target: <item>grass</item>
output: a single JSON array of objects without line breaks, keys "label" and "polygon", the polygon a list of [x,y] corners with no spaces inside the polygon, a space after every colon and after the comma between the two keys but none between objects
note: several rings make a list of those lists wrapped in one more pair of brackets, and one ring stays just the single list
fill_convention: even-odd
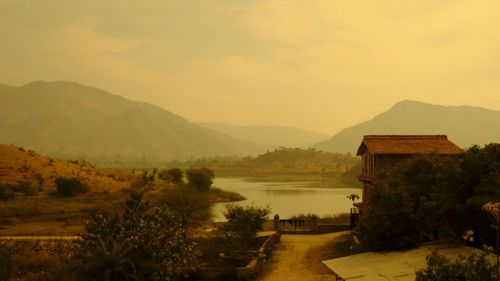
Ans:
[{"label": "grass", "polygon": [[[19,197],[13,200],[7,201],[0,201],[0,236],[31,235],[76,235],[84,231],[84,225],[90,212],[98,209],[110,212],[115,212],[121,210],[126,196],[123,192],[96,192],[72,197],[43,196],[33,197]],[[209,203],[238,201],[246,199],[238,194],[233,192],[229,192],[218,189],[214,189],[202,193],[206,198]],[[211,209],[208,207],[197,211],[194,217],[197,221],[209,220],[211,215]],[[148,198],[153,205],[159,205],[161,201],[161,197],[166,195],[162,192],[153,192],[148,195]]]},{"label": "grass", "polygon": [[0,214],[2,218],[0,221],[0,235],[75,235],[82,232],[84,223],[88,216],[89,211],[100,209],[111,211],[121,209],[122,203],[124,199],[124,194],[120,193],[91,193],[91,194],[67,198],[46,196],[46,197],[31,198],[27,197],[5,202],[0,202]]}]

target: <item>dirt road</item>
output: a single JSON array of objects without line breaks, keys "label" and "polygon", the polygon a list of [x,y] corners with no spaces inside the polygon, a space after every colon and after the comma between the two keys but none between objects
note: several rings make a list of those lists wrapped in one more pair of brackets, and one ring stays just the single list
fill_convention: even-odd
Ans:
[{"label": "dirt road", "polygon": [[276,249],[264,272],[257,280],[260,281],[318,281],[335,280],[334,275],[320,261],[336,256],[334,244],[347,235],[349,231],[343,232],[314,235],[282,235],[281,240]]}]

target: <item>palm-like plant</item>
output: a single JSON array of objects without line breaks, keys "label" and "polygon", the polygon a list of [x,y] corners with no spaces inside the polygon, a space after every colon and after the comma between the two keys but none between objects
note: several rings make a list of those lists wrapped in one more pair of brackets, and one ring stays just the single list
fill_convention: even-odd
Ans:
[{"label": "palm-like plant", "polygon": [[360,196],[357,194],[353,194],[355,193],[351,194],[345,197],[348,199],[352,201],[354,206],[355,201],[360,199]]},{"label": "palm-like plant", "polygon": [[125,241],[119,242],[114,242],[110,245],[106,244],[101,238],[98,238],[98,243],[93,256],[95,258],[85,266],[85,271],[91,276],[98,278],[103,278],[103,281],[140,280],[136,274],[136,268],[130,254],[134,248],[130,246]]}]

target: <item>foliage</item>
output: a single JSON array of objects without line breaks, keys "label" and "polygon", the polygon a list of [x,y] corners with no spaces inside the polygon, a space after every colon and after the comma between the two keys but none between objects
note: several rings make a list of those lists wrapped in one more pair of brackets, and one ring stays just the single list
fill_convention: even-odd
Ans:
[{"label": "foliage", "polygon": [[167,208],[152,208],[143,199],[143,192],[133,191],[125,204],[125,211],[123,215],[100,212],[92,214],[90,222],[86,226],[86,233],[82,235],[82,240],[78,244],[75,256],[78,275],[81,280],[96,280],[104,277],[108,280],[180,280],[191,270],[198,253],[193,244],[185,239],[184,231],[172,211]]},{"label": "foliage", "polygon": [[226,204],[226,208],[224,215],[227,221],[220,229],[225,237],[240,239],[243,241],[249,241],[254,237],[258,230],[260,230],[270,211],[269,207],[261,208],[263,207],[247,206],[243,207],[232,204]]},{"label": "foliage", "polygon": [[0,281],[5,281],[10,280],[11,275],[14,273],[13,264],[13,260],[12,255],[10,251],[6,246],[2,245],[0,245]]},{"label": "foliage", "polygon": [[419,226],[415,230],[420,240],[438,239],[444,237],[460,239],[467,230],[474,230],[473,243],[477,246],[494,243],[495,234],[490,225],[491,221],[487,212],[480,210],[486,202],[496,202],[500,200],[500,149],[500,144],[490,144],[482,148],[476,146],[469,148],[463,156],[447,157],[436,155],[415,156],[395,169],[386,172],[387,182],[387,188],[402,193],[408,202],[403,205],[397,204],[393,206],[377,206],[378,202],[373,202],[372,210],[368,211],[371,222],[360,222],[364,226],[368,226],[375,221],[380,221],[376,225],[382,228],[376,231],[391,233],[394,226],[392,223],[384,223],[386,212],[381,212],[381,208],[396,213],[401,212],[402,220],[407,220],[408,212],[410,212],[411,224]]},{"label": "foliage", "polygon": [[15,198],[15,194],[13,190],[11,185],[5,184],[0,184],[0,199],[1,201],[5,201],[10,200]]},{"label": "foliage", "polygon": [[195,220],[209,219],[210,214],[209,210],[210,206],[209,201],[207,196],[191,186],[181,185],[172,190],[165,191],[166,195],[161,202],[177,214],[180,219],[180,224],[183,229],[187,230],[191,222]]},{"label": "foliage", "polygon": [[201,168],[199,169],[190,169],[186,170],[186,174],[188,182],[189,185],[201,191],[209,190],[211,187],[213,183],[213,179],[215,175],[213,171],[209,169],[205,168]]},{"label": "foliage", "polygon": [[21,193],[26,196],[31,196],[36,195],[38,191],[37,190],[29,181],[20,181],[15,184],[0,184],[0,201],[5,201],[10,200],[15,198],[15,194],[17,193]]},{"label": "foliage", "polygon": [[495,277],[496,267],[488,261],[485,254],[477,255],[476,253],[469,256],[459,256],[457,260],[453,262],[451,262],[444,257],[439,255],[437,251],[433,251],[430,255],[426,257],[427,267],[416,272],[416,281],[493,281],[498,279]]},{"label": "foliage", "polygon": [[160,179],[169,181],[175,184],[181,184],[183,180],[183,172],[181,169],[177,168],[171,168],[171,169],[159,171],[158,176]]},{"label": "foliage", "polygon": [[365,217],[360,222],[358,229],[361,239],[363,247],[369,250],[377,251],[407,249],[413,247],[418,243],[419,239],[415,216],[412,211],[412,207],[408,195],[400,190],[386,188],[378,191],[373,198],[373,206]]},{"label": "foliage", "polygon": [[319,151],[311,148],[307,149],[281,147],[254,157],[244,157],[228,156],[208,157],[181,162],[177,161],[170,163],[169,166],[184,167],[206,167],[219,172],[242,175],[261,175],[265,174],[269,175],[284,174],[302,174],[339,175],[349,170],[354,166],[358,165],[346,179],[355,186],[360,186],[356,178],[359,174],[360,168],[359,163],[359,159],[346,154],[334,153]]},{"label": "foliage", "polygon": [[357,194],[351,193],[353,194],[349,194],[349,195],[345,197],[348,199],[352,201],[353,203],[354,204],[356,200],[359,200],[360,198],[361,197]]},{"label": "foliage", "polygon": [[482,210],[486,211],[491,214],[493,215],[496,220],[500,220],[500,202],[494,202],[496,203],[490,202],[487,203],[482,206]]},{"label": "foliage", "polygon": [[79,179],[77,178],[72,178],[56,177],[55,181],[57,192],[60,196],[67,197],[71,197],[76,195],[77,194],[88,192],[88,186]]},{"label": "foliage", "polygon": [[20,181],[13,185],[12,184],[12,189],[14,192],[18,192],[23,194],[27,196],[32,196],[37,194],[38,192],[38,190],[33,186],[31,182],[27,181]]}]

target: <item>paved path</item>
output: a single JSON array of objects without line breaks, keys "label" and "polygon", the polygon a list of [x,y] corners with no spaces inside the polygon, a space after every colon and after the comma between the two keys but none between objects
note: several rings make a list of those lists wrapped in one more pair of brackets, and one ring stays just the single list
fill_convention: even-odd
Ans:
[{"label": "paved path", "polygon": [[281,240],[276,249],[263,274],[256,281],[279,281],[283,280],[290,281],[317,281],[336,280],[333,274],[327,267],[321,263],[322,260],[330,258],[334,251],[332,244],[340,237],[349,233],[349,231],[343,232],[314,235],[300,235],[296,234],[282,235]]}]

